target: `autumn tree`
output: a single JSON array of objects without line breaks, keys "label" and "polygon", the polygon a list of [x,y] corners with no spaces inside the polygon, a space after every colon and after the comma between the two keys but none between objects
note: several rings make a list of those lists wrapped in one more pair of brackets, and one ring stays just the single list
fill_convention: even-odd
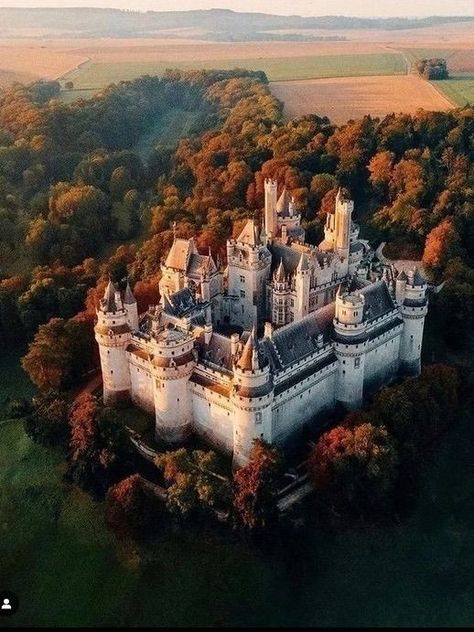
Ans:
[{"label": "autumn tree", "polygon": [[97,399],[86,391],[75,399],[69,411],[69,419],[71,436],[68,469],[68,475],[70,479],[81,487],[102,496],[109,487],[131,471],[133,460],[133,454],[128,434],[117,413],[111,409],[101,407]]},{"label": "autumn tree", "polygon": [[439,277],[440,274],[446,266],[449,260],[454,258],[460,254],[460,239],[452,220],[446,219],[432,230],[427,237],[425,248],[423,255],[423,264],[432,272],[435,277]]},{"label": "autumn tree", "polygon": [[43,392],[51,390],[60,391],[70,387],[82,379],[86,371],[91,367],[94,345],[93,335],[87,323],[72,319],[67,321],[59,318],[55,318],[40,327],[21,362],[24,369],[34,384]]},{"label": "autumn tree", "polygon": [[352,427],[338,426],[323,434],[312,451],[308,461],[308,472],[317,490],[330,496],[333,502],[343,501],[351,508],[361,512],[370,511],[389,499],[397,479],[397,470],[398,458],[396,448],[393,440],[385,428],[381,426],[377,427],[368,422]]},{"label": "autumn tree", "polygon": [[234,475],[234,492],[233,499],[234,515],[237,523],[248,530],[259,530],[270,526],[275,523],[277,516],[276,496],[281,473],[281,456],[276,448],[272,447],[260,439],[255,439],[248,464],[237,470]]},{"label": "autumn tree", "polygon": [[109,488],[105,498],[105,519],[108,526],[116,535],[120,539],[132,538],[137,539],[141,538],[149,531],[155,530],[162,518],[162,505],[151,489],[151,485],[138,474],[132,474]]},{"label": "autumn tree", "polygon": [[229,484],[227,479],[221,472],[222,467],[219,459],[215,452],[196,450],[190,451],[182,448],[177,450],[160,454],[155,458],[155,464],[163,473],[164,480],[167,484],[167,505],[171,512],[183,516],[187,516],[194,513],[202,511],[206,512],[224,505],[228,499],[229,489]]}]

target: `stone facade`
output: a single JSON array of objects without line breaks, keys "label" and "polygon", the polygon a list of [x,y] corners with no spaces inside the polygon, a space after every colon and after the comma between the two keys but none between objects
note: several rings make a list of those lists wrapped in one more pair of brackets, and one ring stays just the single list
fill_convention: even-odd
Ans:
[{"label": "stone facade", "polygon": [[161,302],[138,318],[137,306],[128,285],[123,295],[110,283],[97,311],[96,339],[99,344],[106,404],[117,405],[130,401],[155,415],[157,436],[175,445],[195,431],[223,450],[233,453],[236,464],[246,463],[253,439],[262,438],[271,443],[282,445],[311,424],[316,423],[338,404],[349,410],[360,406],[364,396],[394,379],[399,373],[419,374],[424,321],[427,311],[426,282],[416,269],[406,274],[387,267],[382,274],[375,274],[372,263],[373,255],[358,238],[359,230],[352,220],[353,204],[341,190],[338,194],[334,212],[327,217],[324,241],[317,247],[306,244],[297,207],[285,188],[278,198],[276,182],[266,181],[264,227],[249,219],[238,238],[227,241],[227,268],[211,256],[198,253],[193,240],[176,239],[162,267]]}]

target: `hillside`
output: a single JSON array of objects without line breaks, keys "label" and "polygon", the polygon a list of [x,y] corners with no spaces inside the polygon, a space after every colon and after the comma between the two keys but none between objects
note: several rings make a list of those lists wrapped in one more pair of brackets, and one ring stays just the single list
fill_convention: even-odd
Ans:
[{"label": "hillside", "polygon": [[[82,8],[48,9],[0,8],[0,37],[34,36],[89,37],[163,37],[176,36],[177,32],[184,37],[203,37],[211,40],[220,39],[241,40],[278,39],[280,35],[269,32],[283,29],[310,30],[318,29],[337,33],[359,29],[388,30],[413,29],[474,20],[474,16],[430,17],[419,19],[398,18],[372,19],[337,16],[324,16],[308,18],[297,16],[283,16],[260,13],[243,13],[220,9],[164,12],[137,12],[114,9]],[[304,32],[292,36],[301,39],[325,39],[325,35],[316,35]]]}]

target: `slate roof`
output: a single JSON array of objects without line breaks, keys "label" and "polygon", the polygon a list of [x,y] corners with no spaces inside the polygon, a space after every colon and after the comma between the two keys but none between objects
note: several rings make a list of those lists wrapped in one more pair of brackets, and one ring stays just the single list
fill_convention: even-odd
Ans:
[{"label": "slate roof", "polygon": [[127,283],[124,296],[124,304],[129,305],[135,304],[137,302],[129,284],[128,280],[127,279]]},{"label": "slate roof", "polygon": [[291,200],[291,198],[285,186],[277,203],[276,210],[281,217],[285,217],[289,216],[289,207]]},{"label": "slate roof", "polygon": [[205,349],[204,358],[219,366],[221,366],[231,370],[232,368],[231,339],[218,333],[213,333],[211,337],[209,345]]},{"label": "slate roof", "polygon": [[[303,250],[291,247],[276,241],[271,244],[268,247],[272,255],[272,261],[276,269],[277,262],[282,260],[286,273],[291,275],[294,274],[300,261]],[[308,267],[314,266],[317,262],[319,266],[326,260],[330,260],[335,256],[329,253],[320,252],[316,250],[312,250],[304,253],[308,263]]]},{"label": "slate roof", "polygon": [[262,341],[267,358],[273,368],[278,370],[294,363],[317,350],[319,336],[323,335],[323,340],[327,341],[331,332],[335,310],[335,303],[332,303],[316,311],[299,321],[287,325],[275,331],[271,339],[266,339]]},{"label": "slate roof", "polygon": [[117,311],[117,308],[115,300],[115,287],[112,281],[110,279],[105,291],[104,296],[101,302],[101,305],[105,312],[113,312]]},{"label": "slate roof", "polygon": [[174,316],[179,317],[191,310],[196,306],[196,302],[191,292],[187,287],[169,296],[165,295],[165,306],[164,311],[169,314]]},{"label": "slate roof", "polygon": [[365,298],[364,314],[369,323],[375,319],[386,314],[394,309],[395,307],[393,300],[389,292],[387,285],[384,280],[379,280],[358,290]]}]

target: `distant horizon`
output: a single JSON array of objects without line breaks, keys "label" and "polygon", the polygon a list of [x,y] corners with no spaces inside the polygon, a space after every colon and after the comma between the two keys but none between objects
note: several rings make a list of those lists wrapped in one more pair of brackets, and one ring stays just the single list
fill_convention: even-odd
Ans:
[{"label": "distant horizon", "polygon": [[307,17],[340,16],[359,18],[410,18],[443,17],[467,17],[474,16],[474,12],[472,0],[454,0],[448,4],[443,0],[418,0],[414,2],[407,0],[380,0],[377,4],[378,14],[373,13],[372,3],[365,0],[335,0],[329,4],[320,0],[273,0],[271,10],[265,0],[181,0],[179,9],[176,9],[175,2],[171,0],[114,0],[110,2],[106,0],[44,0],[10,0],[5,4],[0,0],[0,8],[51,9],[82,8],[127,10],[137,12],[180,12],[216,9],[231,10],[237,13],[263,13],[269,15],[282,15]]}]

